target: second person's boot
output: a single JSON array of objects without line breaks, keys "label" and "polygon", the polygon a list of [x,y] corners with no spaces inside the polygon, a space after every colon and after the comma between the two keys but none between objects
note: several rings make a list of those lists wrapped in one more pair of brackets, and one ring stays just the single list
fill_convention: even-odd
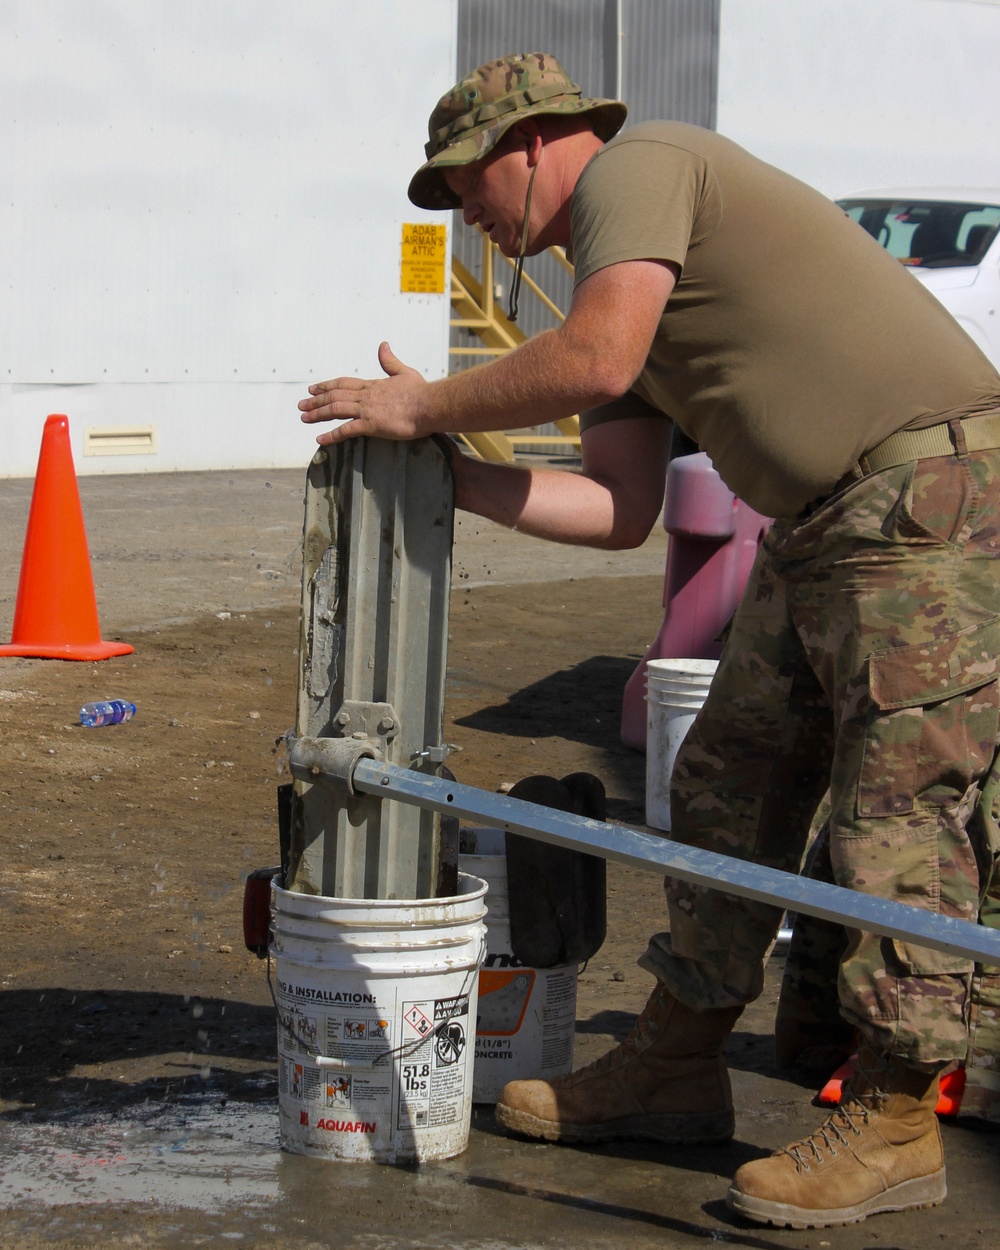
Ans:
[{"label": "second person's boot", "polygon": [[865,1043],[860,1050],[857,1068],[845,1087],[841,1104],[812,1135],[767,1157],[744,1164],[736,1173],[727,1199],[730,1207],[753,1221],[794,1228],[821,1228],[859,1222],[871,1214],[934,1206],[946,1197],[945,1169],[940,1131],[935,1113],[939,1087],[938,1077],[907,1068],[891,1057],[878,1054]]},{"label": "second person's boot", "polygon": [[501,1125],[524,1135],[553,1141],[590,1142],[619,1138],[646,1138],[670,1144],[714,1144],[728,1141],[734,1133],[734,1113],[728,1072],[721,1046],[744,1008],[738,1007],[696,1012],[682,1004],[659,982],[625,1042],[583,1069],[551,1081],[521,1080],[507,1084],[496,1106],[496,1118]]}]

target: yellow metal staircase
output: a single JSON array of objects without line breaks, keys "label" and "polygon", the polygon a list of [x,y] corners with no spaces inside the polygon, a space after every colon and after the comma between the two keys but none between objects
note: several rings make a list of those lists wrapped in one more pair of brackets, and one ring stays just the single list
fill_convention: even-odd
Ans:
[{"label": "yellow metal staircase", "polygon": [[[451,297],[453,315],[450,326],[473,332],[481,343],[473,347],[451,347],[450,354],[455,357],[481,357],[502,356],[525,341],[526,336],[497,306],[494,296],[494,261],[499,252],[487,237],[483,235],[482,279],[478,281],[458,258],[453,255]],[[524,431],[513,434],[499,432],[462,434],[458,437],[482,459],[512,462],[518,447],[558,448],[576,455],[580,448],[579,419],[574,415],[555,423],[560,432],[556,435]],[[565,315],[527,274],[522,274],[522,282],[559,322]],[[551,252],[571,274],[572,268],[561,248],[551,248]],[[514,261],[501,257],[512,269]]]}]

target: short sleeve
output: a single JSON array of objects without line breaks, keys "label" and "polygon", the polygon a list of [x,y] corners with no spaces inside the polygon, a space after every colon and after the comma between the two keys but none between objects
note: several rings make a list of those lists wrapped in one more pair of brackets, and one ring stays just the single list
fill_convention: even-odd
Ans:
[{"label": "short sleeve", "polygon": [[585,430],[605,423],[633,418],[643,418],[654,417],[659,420],[670,420],[664,413],[647,402],[633,391],[629,391],[619,398],[586,411],[580,414],[580,429]]},{"label": "short sleeve", "polygon": [[572,253],[577,283],[599,270],[613,264],[644,259],[671,261],[683,268],[690,246],[706,228],[706,217],[716,218],[709,171],[703,157],[675,144],[624,138],[603,147],[587,164],[576,185],[571,206]]}]

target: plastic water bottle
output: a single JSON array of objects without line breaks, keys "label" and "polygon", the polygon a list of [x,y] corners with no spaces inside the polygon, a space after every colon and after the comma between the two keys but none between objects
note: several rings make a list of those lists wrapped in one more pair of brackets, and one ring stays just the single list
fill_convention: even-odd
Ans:
[{"label": "plastic water bottle", "polygon": [[95,727],[120,723],[129,719],[136,714],[136,706],[130,702],[119,699],[114,700],[89,702],[80,709],[80,720],[82,725],[86,727]]}]

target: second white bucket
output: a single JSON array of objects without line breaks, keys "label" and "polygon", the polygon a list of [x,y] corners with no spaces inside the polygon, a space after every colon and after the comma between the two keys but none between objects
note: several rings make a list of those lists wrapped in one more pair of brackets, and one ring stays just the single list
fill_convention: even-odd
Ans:
[{"label": "second white bucket", "polygon": [[453,1157],[466,1149],[470,1129],[479,967],[485,952],[485,882],[462,874],[456,897],[419,900],[340,899],[289,892],[272,883],[273,947],[278,1017],[279,1116],[281,1145],[288,1151],[341,1161],[420,1162]]},{"label": "second white bucket", "polygon": [[646,672],[647,729],[646,796],[646,825],[666,831],[671,829],[670,808],[670,781],[677,752],[706,697],[718,664],[717,660],[689,659],[653,659],[648,662]]},{"label": "second white bucket", "polygon": [[507,867],[504,832],[493,828],[463,830],[463,840],[474,839],[475,851],[460,855],[460,869],[487,881],[487,954],[479,978],[479,996],[472,1098],[478,1103],[495,1103],[508,1080],[549,1079],[569,1072],[572,1067],[579,967],[575,964],[546,968],[526,967],[511,952]]}]

